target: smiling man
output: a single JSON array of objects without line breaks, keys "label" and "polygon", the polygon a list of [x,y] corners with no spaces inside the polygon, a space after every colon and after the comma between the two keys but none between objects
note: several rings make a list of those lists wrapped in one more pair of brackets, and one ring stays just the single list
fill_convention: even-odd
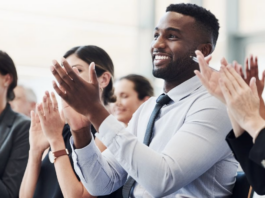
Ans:
[{"label": "smiling man", "polygon": [[92,195],[106,195],[124,185],[123,197],[204,197],[230,197],[235,179],[237,164],[225,140],[227,133],[232,129],[224,106],[207,92],[193,72],[199,66],[189,58],[196,50],[200,50],[206,57],[214,50],[218,35],[219,26],[218,21],[213,14],[201,7],[190,4],[175,4],[169,6],[166,12],[157,25],[154,32],[154,39],[151,46],[151,53],[153,61],[153,76],[164,79],[164,94],[157,99],[153,97],[143,104],[135,113],[127,128],[119,124],[115,118],[108,113],[100,103],[98,91],[98,86],[92,64],[90,70],[91,83],[84,82],[76,75],[66,61],[62,61],[67,73],[57,63],[51,69],[57,80],[67,92],[62,92],[55,83],[54,87],[57,93],[79,112],[87,116],[94,126],[99,132],[97,136],[106,146],[107,150],[102,153],[98,150],[90,133],[83,129],[73,132],[73,138],[70,143],[74,146],[73,157],[75,169],[84,185]]}]

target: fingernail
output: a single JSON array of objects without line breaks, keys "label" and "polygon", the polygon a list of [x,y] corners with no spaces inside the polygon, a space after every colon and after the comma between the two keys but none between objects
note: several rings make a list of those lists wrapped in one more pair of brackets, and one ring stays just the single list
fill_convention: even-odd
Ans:
[{"label": "fingernail", "polygon": [[54,66],[50,66],[50,70],[53,71],[54,71],[55,67],[54,69]]},{"label": "fingernail", "polygon": [[61,66],[65,65],[63,64],[65,60],[65,58],[63,56],[61,59]]},{"label": "fingernail", "polygon": [[57,61],[56,60],[52,60],[53,65],[56,65],[57,63]]},{"label": "fingernail", "polygon": [[95,63],[93,62],[91,63],[94,70],[95,70]]}]

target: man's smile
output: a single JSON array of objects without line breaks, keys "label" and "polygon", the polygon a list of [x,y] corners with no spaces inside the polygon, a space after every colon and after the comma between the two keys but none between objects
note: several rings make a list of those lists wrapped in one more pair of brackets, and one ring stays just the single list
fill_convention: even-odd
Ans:
[{"label": "man's smile", "polygon": [[167,63],[171,62],[171,58],[168,54],[160,53],[154,53],[153,58],[153,62],[155,66],[160,66],[165,64],[169,64]]}]

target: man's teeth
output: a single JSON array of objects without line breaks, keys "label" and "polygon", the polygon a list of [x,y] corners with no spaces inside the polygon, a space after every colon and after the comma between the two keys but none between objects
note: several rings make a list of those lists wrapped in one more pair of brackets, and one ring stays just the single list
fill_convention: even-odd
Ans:
[{"label": "man's teeth", "polygon": [[161,60],[162,59],[169,59],[169,57],[167,56],[162,56],[157,55],[156,54],[155,59]]}]

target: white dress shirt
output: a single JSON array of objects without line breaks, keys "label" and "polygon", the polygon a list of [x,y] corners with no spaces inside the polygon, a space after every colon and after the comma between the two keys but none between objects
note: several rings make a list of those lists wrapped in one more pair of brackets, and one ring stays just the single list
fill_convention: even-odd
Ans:
[{"label": "white dress shirt", "polygon": [[[173,101],[167,105],[163,106],[159,115],[154,124],[154,133],[152,141],[149,147],[142,143],[144,138],[147,125],[151,114],[156,104],[156,98],[152,97],[139,108],[135,113],[127,128],[123,126],[111,115],[104,120],[99,129],[98,137],[108,148],[101,154],[93,139],[89,145],[81,149],[73,149],[72,155],[75,169],[85,187],[93,195],[104,195],[109,194],[117,189],[124,184],[127,178],[127,173],[137,181],[133,194],[135,198],[142,197],[146,198],[153,197],[176,197],[181,195],[189,197],[201,197],[205,198],[216,197],[230,197],[235,180],[237,168],[237,164],[225,140],[226,135],[231,129],[231,125],[224,105],[212,96],[208,94],[207,90],[203,87],[198,78],[195,76],[166,93]],[[70,139],[71,145],[73,145],[73,139]]]}]

